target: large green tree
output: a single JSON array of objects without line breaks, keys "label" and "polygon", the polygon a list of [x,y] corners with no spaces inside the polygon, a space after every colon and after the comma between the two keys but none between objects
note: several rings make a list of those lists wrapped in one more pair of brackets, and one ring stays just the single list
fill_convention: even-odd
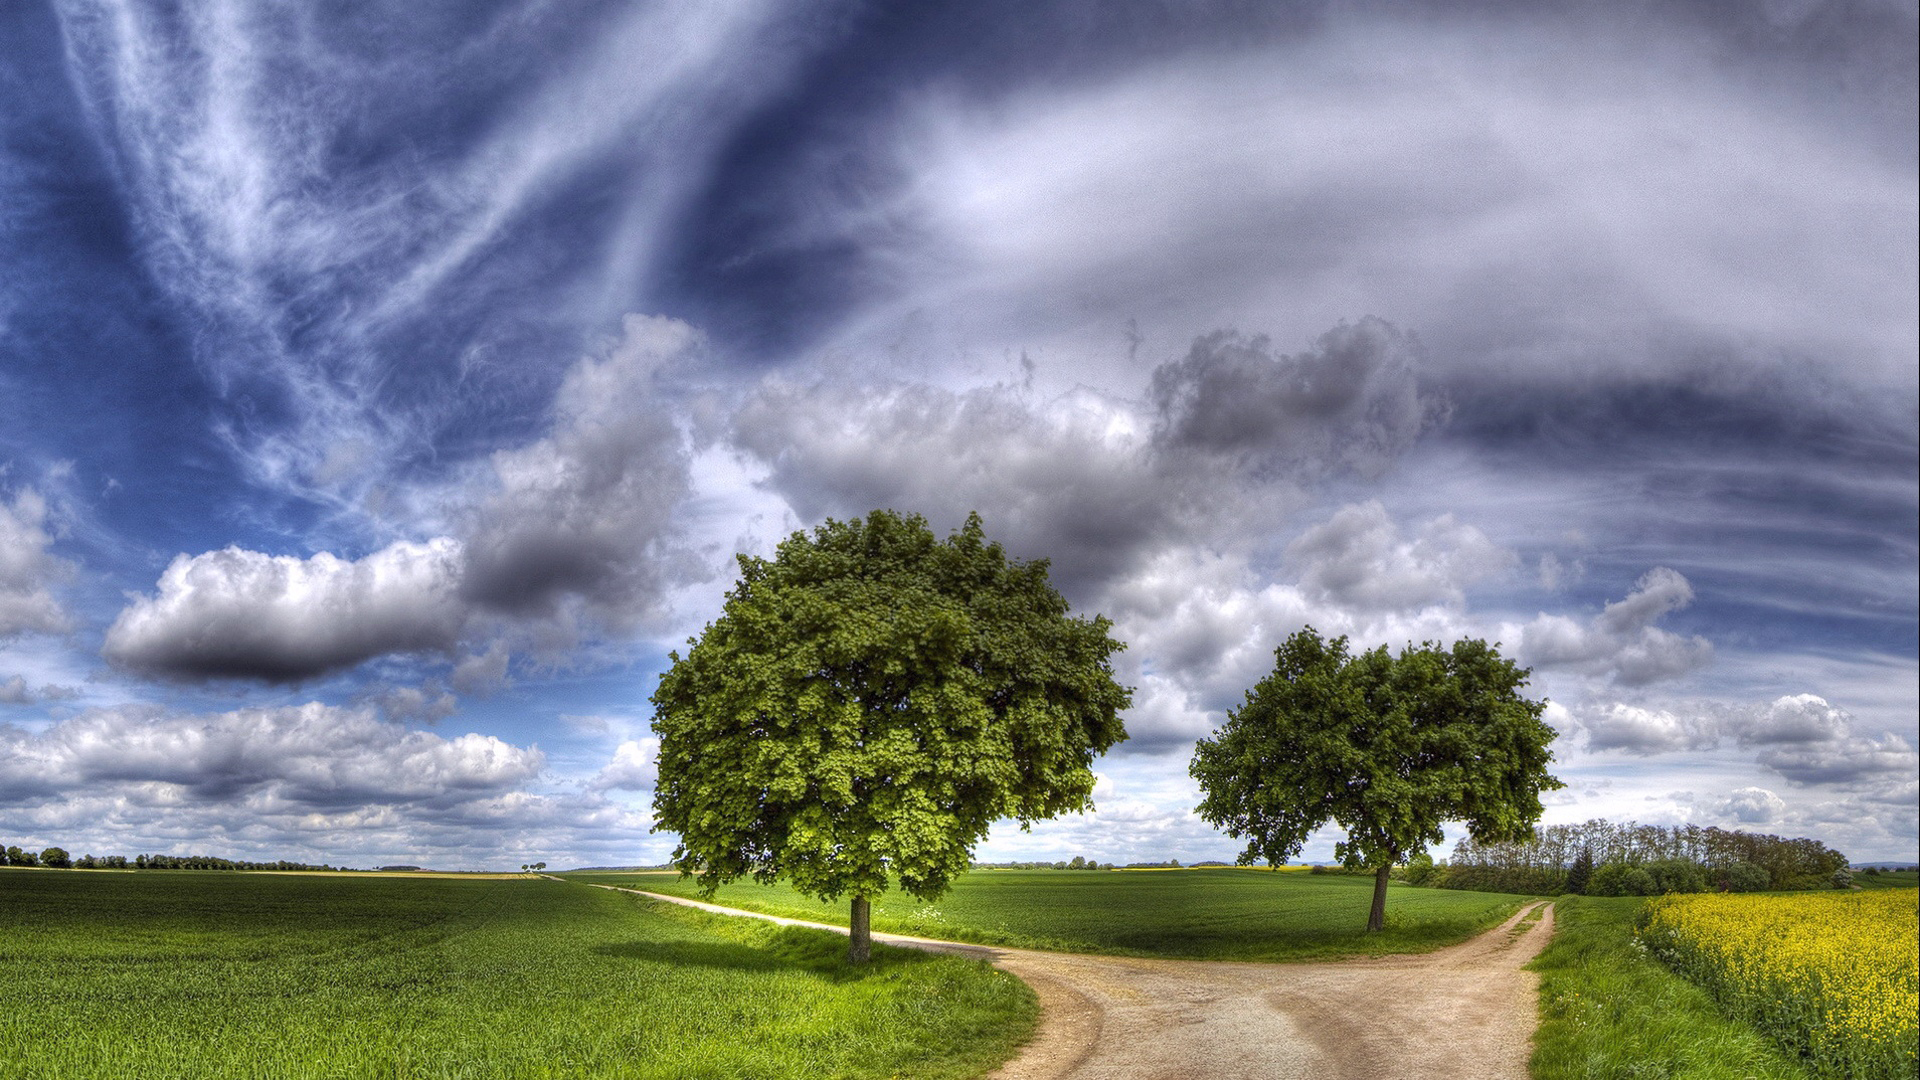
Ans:
[{"label": "large green tree", "polygon": [[1046,561],[1018,562],[985,538],[978,515],[942,542],[920,517],[877,510],[862,520],[834,521],[781,542],[772,560],[740,555],[741,574],[720,615],[672,664],[652,698],[660,746],[654,807],[659,828],[680,834],[673,861],[710,893],[723,883],[748,875],[765,883],[784,877],[800,892],[824,900],[851,897],[850,957],[858,964],[869,956],[870,899],[892,886],[932,900],[970,865],[973,847],[999,818],[1030,822],[1090,806],[1092,758],[1126,737],[1120,715],[1131,695],[1114,680],[1109,658],[1121,648],[1103,617],[1076,618],[1050,583]]},{"label": "large green tree", "polygon": [[1367,929],[1383,929],[1389,869],[1443,840],[1442,823],[1461,820],[1477,842],[1528,838],[1542,810],[1540,792],[1564,786],[1547,772],[1555,731],[1540,719],[1545,704],[1521,696],[1528,674],[1481,640],[1462,640],[1445,649],[1431,643],[1392,654],[1384,647],[1352,656],[1345,636],[1327,642],[1307,627],[1276,649],[1276,669],[1253,689],[1212,738],[1199,742],[1189,770],[1204,791],[1199,816],[1248,844],[1238,861],[1282,863],[1298,854],[1311,833],[1331,821],[1347,831],[1335,854],[1349,868],[1374,870],[1375,888]]}]

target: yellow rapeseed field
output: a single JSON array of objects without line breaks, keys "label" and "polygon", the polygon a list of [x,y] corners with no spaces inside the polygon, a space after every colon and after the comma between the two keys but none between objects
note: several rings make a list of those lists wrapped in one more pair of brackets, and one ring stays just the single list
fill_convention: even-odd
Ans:
[{"label": "yellow rapeseed field", "polygon": [[1920,1034],[1920,915],[1912,889],[1787,895],[1673,895],[1651,901],[1639,919],[1641,941],[1685,975],[1707,987],[1724,1005],[1807,1057],[1822,1071],[1847,1078],[1913,1078],[1916,1074],[1916,1049]]}]

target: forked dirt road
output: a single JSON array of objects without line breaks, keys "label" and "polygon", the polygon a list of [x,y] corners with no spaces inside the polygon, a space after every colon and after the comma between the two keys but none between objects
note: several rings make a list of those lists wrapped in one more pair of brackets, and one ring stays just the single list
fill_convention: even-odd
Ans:
[{"label": "forked dirt road", "polygon": [[[1035,1036],[1016,1058],[991,1075],[1000,1080],[1502,1080],[1525,1080],[1530,1040],[1537,1023],[1537,975],[1522,968],[1547,944],[1554,926],[1551,905],[1532,923],[1524,920],[1542,904],[1531,904],[1498,927],[1460,945],[1425,954],[1330,962],[1273,964],[1125,958],[990,947],[874,933],[878,942],[984,958],[1027,982],[1039,996],[1043,1014]],[[845,928],[767,916],[640,890],[624,890],[665,902],[845,933]]]}]

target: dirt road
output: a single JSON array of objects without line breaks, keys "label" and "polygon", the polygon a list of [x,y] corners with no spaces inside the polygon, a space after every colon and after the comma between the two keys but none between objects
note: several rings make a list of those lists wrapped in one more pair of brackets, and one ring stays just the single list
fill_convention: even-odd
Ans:
[{"label": "dirt road", "polygon": [[[1432,1080],[1525,1080],[1529,1042],[1537,1021],[1537,976],[1521,967],[1546,945],[1553,928],[1552,907],[1534,903],[1497,928],[1460,945],[1426,954],[1325,963],[1271,964],[1120,958],[980,946],[874,933],[875,941],[984,958],[1029,983],[1041,999],[1040,1029],[1019,1056],[991,1076],[1003,1080]],[[639,890],[621,890],[672,903],[846,933],[842,927],[766,916]]]}]

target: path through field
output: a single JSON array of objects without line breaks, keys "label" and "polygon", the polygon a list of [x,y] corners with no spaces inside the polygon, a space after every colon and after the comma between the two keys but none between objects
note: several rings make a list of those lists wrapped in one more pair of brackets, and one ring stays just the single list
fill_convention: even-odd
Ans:
[{"label": "path through field", "polygon": [[[1019,1056],[991,1076],[1003,1080],[1428,1080],[1440,1077],[1526,1080],[1530,1038],[1536,1026],[1538,977],[1522,967],[1545,946],[1553,930],[1553,908],[1533,903],[1496,928],[1463,944],[1425,954],[1320,963],[1271,964],[1130,958],[1045,952],[935,941],[875,932],[876,942],[982,957],[1029,983],[1043,1005],[1039,1030]],[[761,915],[661,894],[626,889],[655,900],[846,933],[843,927]]]}]

